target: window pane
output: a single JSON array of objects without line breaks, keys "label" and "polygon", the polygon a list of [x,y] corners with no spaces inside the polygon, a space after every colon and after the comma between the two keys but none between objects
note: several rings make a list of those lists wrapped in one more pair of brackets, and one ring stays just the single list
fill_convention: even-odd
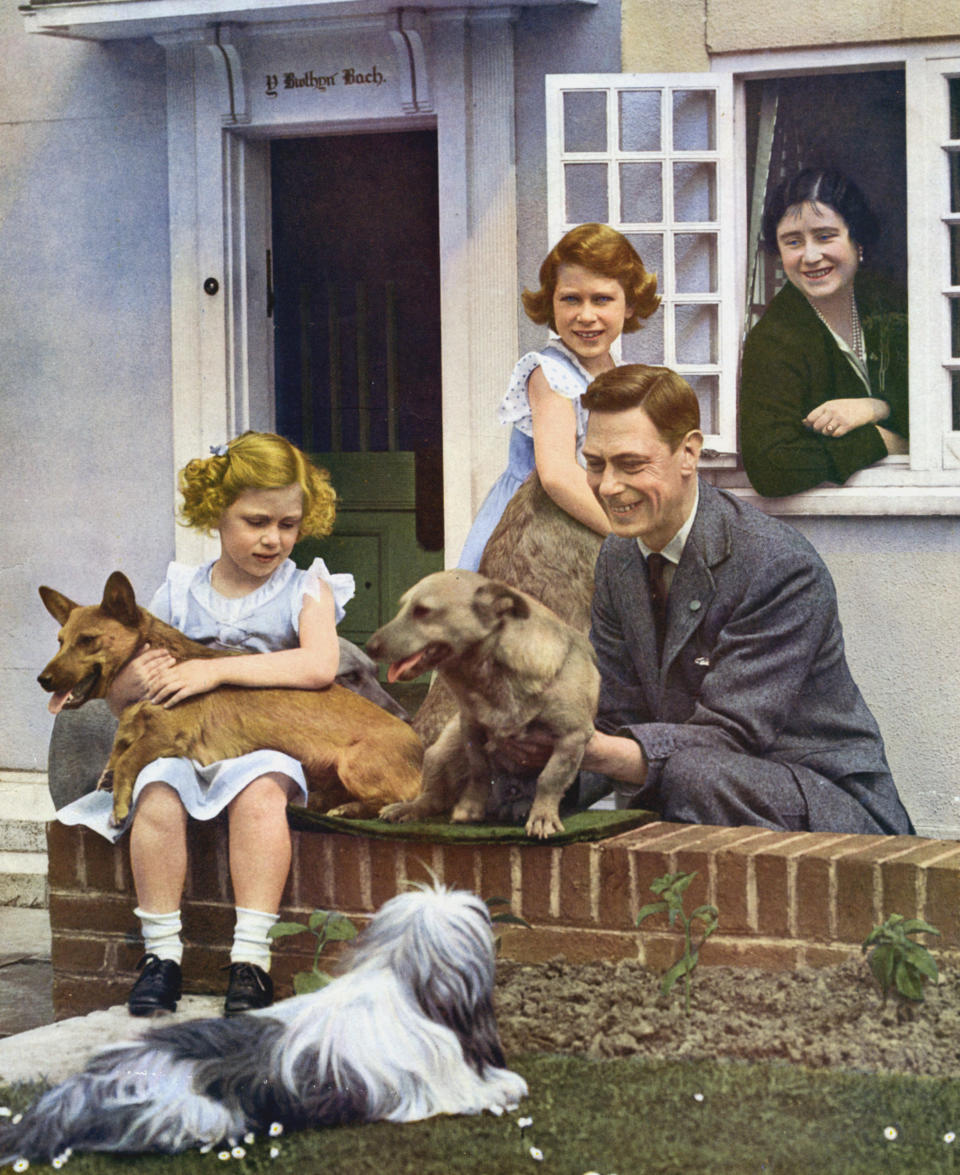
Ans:
[{"label": "window pane", "polygon": [[951,150],[948,154],[950,181],[950,210],[953,212],[960,212],[960,154]]},{"label": "window pane", "polygon": [[716,305],[676,305],[675,310],[676,344],[676,356],[678,364],[712,364],[717,362],[717,329],[718,309]]},{"label": "window pane", "polygon": [[678,90],[673,94],[673,146],[675,150],[715,150],[716,144],[714,108],[714,95],[712,91]]},{"label": "window pane", "polygon": [[662,168],[660,163],[633,163],[620,165],[621,204],[620,221],[628,223],[639,223],[660,222],[663,218],[662,180]]},{"label": "window pane", "polygon": [[661,147],[661,92],[657,90],[646,91],[624,91],[620,93],[620,149],[626,151],[659,151]]},{"label": "window pane", "polygon": [[634,233],[625,235],[642,260],[645,270],[657,274],[660,279],[660,288],[662,293],[663,261],[663,238],[661,234],[653,233]]},{"label": "window pane", "polygon": [[635,362],[661,366],[665,362],[664,349],[664,311],[661,307],[651,317],[643,321],[639,331],[622,335],[622,351],[624,360],[631,363]]},{"label": "window pane", "polygon": [[565,214],[568,223],[597,222],[605,222],[609,219],[608,207],[607,169],[605,164],[569,164],[564,167],[565,185],[566,189]]},{"label": "window pane", "polygon": [[681,222],[710,221],[716,220],[716,168],[714,163],[675,163],[673,167],[674,183],[674,219]]},{"label": "window pane", "polygon": [[604,152],[607,147],[606,116],[606,94],[601,91],[576,91],[565,93],[563,106],[564,116],[564,150],[571,152]]},{"label": "window pane", "polygon": [[950,241],[950,281],[952,285],[960,285],[960,226],[956,225],[949,225]]},{"label": "window pane", "polygon": [[960,140],[960,78],[949,78],[948,82],[949,90],[950,122],[949,137],[953,140]]},{"label": "window pane", "polygon": [[675,267],[677,291],[683,293],[704,293],[717,291],[717,239],[715,234],[678,233],[675,238]]},{"label": "window pane", "polygon": [[952,431],[960,431],[960,372],[954,371],[951,375],[952,420]]},{"label": "window pane", "polygon": [[960,299],[956,298],[949,298],[951,326],[951,358],[956,359],[960,358]]},{"label": "window pane", "polygon": [[714,435],[718,430],[717,421],[717,406],[719,390],[719,377],[715,375],[695,375],[688,378],[688,382],[696,394],[699,403],[701,420],[700,425],[702,432]]}]

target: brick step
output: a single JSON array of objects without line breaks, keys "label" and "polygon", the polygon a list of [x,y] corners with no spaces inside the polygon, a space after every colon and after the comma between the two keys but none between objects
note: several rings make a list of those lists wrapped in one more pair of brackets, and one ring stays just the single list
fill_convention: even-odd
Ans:
[{"label": "brick step", "polygon": [[48,905],[46,823],[55,816],[44,773],[38,772],[0,771],[0,906],[34,908],[44,908]]}]

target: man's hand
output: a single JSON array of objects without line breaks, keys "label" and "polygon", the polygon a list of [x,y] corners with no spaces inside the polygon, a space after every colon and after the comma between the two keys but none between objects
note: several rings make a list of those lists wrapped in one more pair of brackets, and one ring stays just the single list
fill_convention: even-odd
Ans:
[{"label": "man's hand", "polygon": [[[640,744],[630,737],[611,735],[596,730],[586,747],[581,769],[607,775],[622,782],[643,784],[647,774],[647,766]],[[553,740],[546,731],[535,730],[505,741],[498,746],[497,764],[506,770],[512,769],[525,774],[536,774],[544,767],[553,749]]]}]

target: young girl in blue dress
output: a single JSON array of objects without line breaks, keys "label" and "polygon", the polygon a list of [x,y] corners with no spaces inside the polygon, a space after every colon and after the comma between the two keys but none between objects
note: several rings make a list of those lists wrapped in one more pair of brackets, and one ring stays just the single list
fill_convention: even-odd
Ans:
[{"label": "young girl in blue dress", "polygon": [[[144,696],[168,706],[224,684],[319,689],[333,682],[340,661],[336,627],[354,590],[352,575],[331,575],[320,558],[307,570],[299,570],[288,556],[299,535],[324,536],[333,528],[336,496],[325,471],[318,470],[299,449],[275,434],[248,432],[181,470],[182,520],[197,531],[220,533],[220,557],[198,568],[172,563],[148,610],[204,644],[248,651],[251,655],[176,662],[164,649],[145,650],[117,677],[108,700],[115,713]],[[229,865],[236,906],[236,921],[225,1010],[228,1016],[272,1003],[269,928],[275,923],[292,856],[286,804],[306,800],[306,783],[300,763],[279,751],[263,750],[201,768],[190,759],[162,758],[144,768],[136,781],[129,827],[131,863],[145,950],[140,976],[127,1001],[134,1016],[174,1009],[181,990],[180,904],[187,870],[187,819],[209,820],[226,808],[229,834]],[[125,831],[109,827],[111,797],[103,791],[87,794],[57,813],[63,823],[88,825],[114,841]]]},{"label": "young girl in blue dress", "polygon": [[522,300],[526,315],[535,323],[549,326],[553,336],[542,350],[525,354],[517,363],[497,416],[501,424],[512,424],[508,466],[488,494],[472,524],[458,566],[476,571],[486,544],[512,496],[535,468],[546,493],[567,513],[602,536],[609,532],[606,516],[588,488],[580,457],[587,417],[579,398],[595,376],[615,365],[610,349],[622,332],[634,332],[659,306],[656,277],[645,270],[642,260],[624,236],[605,224],[587,223],[570,230],[547,255],[539,270],[540,288],[534,293],[524,290]]}]

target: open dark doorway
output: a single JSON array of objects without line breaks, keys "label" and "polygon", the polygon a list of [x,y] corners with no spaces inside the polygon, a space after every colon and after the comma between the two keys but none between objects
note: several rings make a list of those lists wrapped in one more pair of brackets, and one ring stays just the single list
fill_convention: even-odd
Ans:
[{"label": "open dark doorway", "polygon": [[427,130],[274,140],[271,146],[272,257],[276,428],[329,468],[340,499],[337,527],[331,538],[298,553],[298,562],[319,552],[332,570],[353,572],[358,591],[340,631],[360,642],[392,613],[398,595],[421,575],[442,566],[443,529],[438,174],[436,131]]}]

